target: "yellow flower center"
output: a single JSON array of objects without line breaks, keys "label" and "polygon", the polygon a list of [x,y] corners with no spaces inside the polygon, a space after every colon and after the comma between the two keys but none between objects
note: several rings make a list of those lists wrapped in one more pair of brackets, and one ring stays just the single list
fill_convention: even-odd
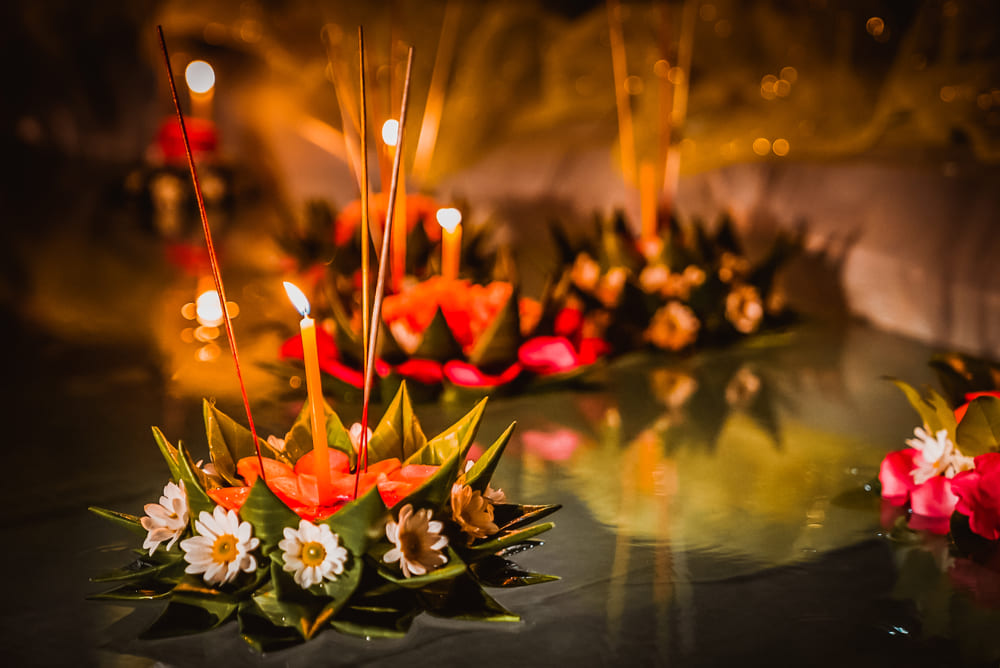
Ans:
[{"label": "yellow flower center", "polygon": [[320,566],[326,557],[326,550],[322,544],[318,542],[309,542],[302,545],[301,560],[306,567],[311,567]]},{"label": "yellow flower center", "polygon": [[228,563],[234,561],[237,556],[237,538],[231,534],[223,534],[218,537],[213,544],[211,556],[213,561],[217,563]]}]

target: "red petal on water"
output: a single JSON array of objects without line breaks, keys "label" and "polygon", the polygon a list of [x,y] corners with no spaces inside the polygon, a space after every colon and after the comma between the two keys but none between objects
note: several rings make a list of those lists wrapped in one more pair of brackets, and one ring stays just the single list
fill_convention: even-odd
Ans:
[{"label": "red petal on water", "polygon": [[571,342],[564,337],[535,337],[522,344],[518,353],[519,359],[526,369],[537,374],[544,375],[566,371],[576,368],[581,362]]},{"label": "red petal on water", "polygon": [[506,384],[512,381],[519,375],[523,368],[520,363],[515,363],[498,375],[486,374],[473,365],[460,361],[454,360],[446,363],[443,369],[444,375],[448,380],[456,385],[467,387],[493,387]]}]

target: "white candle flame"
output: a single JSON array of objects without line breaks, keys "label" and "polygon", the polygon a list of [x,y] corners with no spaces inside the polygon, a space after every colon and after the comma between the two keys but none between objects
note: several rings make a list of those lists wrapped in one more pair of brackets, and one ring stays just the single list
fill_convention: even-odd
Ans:
[{"label": "white candle flame", "polygon": [[215,72],[211,65],[205,61],[201,60],[195,60],[190,63],[185,70],[185,79],[191,91],[201,94],[206,93],[212,89],[215,83]]},{"label": "white candle flame", "polygon": [[283,284],[289,298],[296,309],[303,317],[308,317],[310,310],[310,304],[308,299],[304,293],[296,286],[286,280]]},{"label": "white candle flame", "polygon": [[462,215],[458,208],[441,208],[436,211],[436,220],[447,232],[452,233],[462,221]]}]

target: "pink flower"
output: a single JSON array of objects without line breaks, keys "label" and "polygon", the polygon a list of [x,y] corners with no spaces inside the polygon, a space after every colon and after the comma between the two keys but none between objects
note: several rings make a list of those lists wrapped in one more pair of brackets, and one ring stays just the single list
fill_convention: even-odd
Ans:
[{"label": "pink flower", "polygon": [[975,470],[959,473],[951,480],[952,490],[959,497],[955,510],[969,517],[970,528],[975,533],[989,540],[1000,540],[1000,453],[991,452],[975,457]]},{"label": "pink flower", "polygon": [[453,360],[446,363],[443,368],[443,376],[454,384],[465,387],[474,387],[487,388],[506,384],[511,382],[519,376],[523,368],[521,364],[516,362],[499,374],[495,375],[487,374],[473,365],[462,361]]}]

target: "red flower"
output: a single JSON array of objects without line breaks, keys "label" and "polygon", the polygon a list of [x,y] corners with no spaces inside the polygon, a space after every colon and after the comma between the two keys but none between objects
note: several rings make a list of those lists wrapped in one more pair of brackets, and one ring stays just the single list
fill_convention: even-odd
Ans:
[{"label": "red flower", "polygon": [[[433,242],[439,241],[442,229],[436,220],[436,212],[440,206],[435,200],[427,196],[419,194],[406,194],[406,228],[408,233],[417,223],[422,220],[426,236]],[[359,226],[361,218],[361,200],[355,200],[346,206],[336,218],[334,226],[334,241],[338,246],[348,243]],[[369,199],[369,214],[376,223],[376,228],[380,230],[385,223],[388,207],[388,195],[380,192]]]},{"label": "red flower", "polygon": [[[951,486],[953,480],[937,474],[919,485],[915,482],[912,473],[922,462],[922,456],[919,450],[912,447],[889,453],[882,462],[879,475],[883,498],[891,504],[897,506],[902,506],[909,503],[914,515],[918,516],[918,524],[924,524],[927,529],[937,533],[947,533],[947,524],[932,520],[951,517],[959,498],[953,493]],[[920,523],[920,519],[927,519],[933,521]]]},{"label": "red flower", "polygon": [[975,457],[975,469],[956,475],[951,482],[953,491],[958,497],[956,511],[968,516],[971,530],[975,533],[989,540],[1000,540],[1000,453],[991,452]]},{"label": "red flower", "polygon": [[487,374],[471,364],[456,360],[445,363],[443,370],[444,376],[452,383],[458,386],[483,388],[494,387],[512,382],[522,372],[522,365],[516,362],[498,375]]},{"label": "red flower", "polygon": [[970,403],[977,398],[987,396],[998,398],[1000,398],[1000,391],[984,391],[978,392],[967,393],[965,396],[965,403],[955,408],[954,413],[957,422],[961,422],[968,409]]},{"label": "red flower", "polygon": [[[156,138],[156,144],[166,162],[171,163],[182,163],[186,161],[186,152],[180,127],[176,118],[170,117],[161,125]],[[196,157],[200,154],[213,155],[217,148],[218,138],[214,122],[189,116],[184,122],[192,152]]]}]

